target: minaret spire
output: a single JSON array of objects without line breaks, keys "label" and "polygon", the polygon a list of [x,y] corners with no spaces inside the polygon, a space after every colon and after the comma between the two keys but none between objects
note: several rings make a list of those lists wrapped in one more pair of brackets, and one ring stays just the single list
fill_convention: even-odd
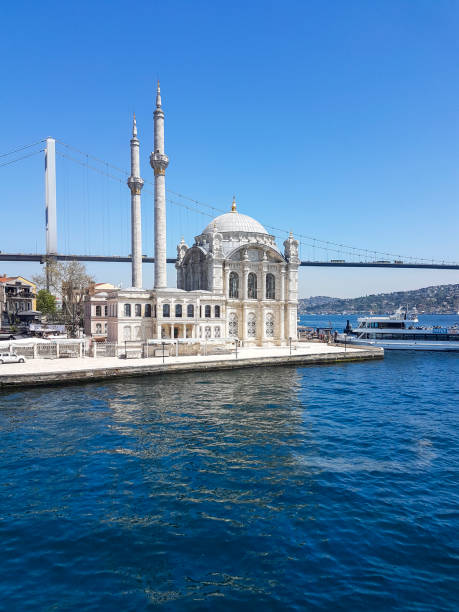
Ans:
[{"label": "minaret spire", "polygon": [[156,102],[156,106],[157,108],[161,108],[162,101],[161,100],[160,83],[158,79],[157,83],[157,87]]},{"label": "minaret spire", "polygon": [[151,166],[154,170],[155,180],[154,220],[155,226],[155,277],[154,288],[163,288],[167,287],[166,246],[166,204],[165,181],[165,171],[170,161],[164,151],[164,113],[161,106],[162,103],[161,98],[159,80],[157,86],[156,104],[156,108],[154,112],[154,150],[151,154],[150,159]]},{"label": "minaret spire", "polygon": [[130,142],[131,152],[131,174],[127,182],[131,192],[131,245],[132,267],[132,286],[136,288],[142,288],[142,246],[141,223],[141,192],[144,182],[140,176],[139,145],[139,141],[137,137],[137,130],[135,112],[133,119],[132,137]]}]

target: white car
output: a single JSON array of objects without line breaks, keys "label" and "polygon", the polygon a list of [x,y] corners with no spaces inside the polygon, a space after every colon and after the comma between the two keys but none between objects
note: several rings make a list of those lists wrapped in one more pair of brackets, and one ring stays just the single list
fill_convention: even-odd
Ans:
[{"label": "white car", "polygon": [[17,353],[7,352],[2,352],[4,353],[0,353],[0,364],[9,363],[25,363],[26,360],[25,357],[15,354]]}]

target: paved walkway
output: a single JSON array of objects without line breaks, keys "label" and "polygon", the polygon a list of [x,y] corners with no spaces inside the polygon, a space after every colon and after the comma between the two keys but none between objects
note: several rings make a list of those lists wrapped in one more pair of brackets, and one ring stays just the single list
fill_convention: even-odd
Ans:
[{"label": "paved walkway", "polygon": [[[84,357],[86,358],[34,359],[28,359],[26,363],[8,364],[0,365],[0,377],[28,374],[32,376],[36,374],[57,374],[71,372],[104,369],[115,369],[119,370],[124,368],[162,366],[163,362],[162,357],[155,357],[139,359],[122,359],[114,357]],[[271,348],[246,348],[238,349],[237,358],[239,362],[261,358],[272,358],[276,361],[290,356],[290,347],[273,347]],[[334,354],[342,354],[346,351],[342,347],[332,346],[322,343],[309,343],[301,342],[296,349],[292,347],[292,357]],[[230,354],[202,356],[165,357],[164,365],[191,364],[200,364],[230,361],[236,361],[234,352]],[[348,347],[346,353],[360,353],[362,349]]]}]

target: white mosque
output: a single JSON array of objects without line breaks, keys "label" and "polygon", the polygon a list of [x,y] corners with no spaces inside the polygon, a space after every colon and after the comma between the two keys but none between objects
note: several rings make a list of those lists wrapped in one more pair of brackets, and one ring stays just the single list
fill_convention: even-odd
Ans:
[{"label": "white mosque", "polygon": [[297,338],[297,316],[298,243],[291,234],[285,241],[283,254],[274,239],[258,221],[238,211],[234,197],[230,211],[214,218],[189,247],[182,238],[176,249],[177,288],[167,287],[166,260],[166,215],[165,174],[169,161],[164,152],[164,113],[158,84],[154,122],[154,150],[149,158],[155,177],[154,215],[155,227],[155,276],[153,289],[142,289],[142,257],[140,199],[143,181],[140,177],[139,146],[135,116],[131,144],[131,175],[128,180],[131,196],[132,270],[132,287],[98,294],[86,310],[87,316],[93,320],[103,311],[106,316],[107,342],[119,344],[128,341],[142,343],[178,339],[179,345],[211,343],[223,345],[239,341],[244,346],[281,346]]}]

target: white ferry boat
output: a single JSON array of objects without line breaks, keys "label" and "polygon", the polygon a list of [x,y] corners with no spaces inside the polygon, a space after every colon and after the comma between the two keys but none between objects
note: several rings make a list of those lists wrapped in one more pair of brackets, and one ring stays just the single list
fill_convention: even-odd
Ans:
[{"label": "white ferry boat", "polygon": [[417,316],[413,312],[410,316],[405,309],[400,308],[391,316],[370,316],[358,318],[358,326],[354,330],[348,323],[343,333],[337,335],[337,341],[360,345],[368,345],[380,347],[386,350],[426,350],[459,351],[459,329],[458,325],[448,328],[443,328],[439,326],[429,327],[419,325]]}]

